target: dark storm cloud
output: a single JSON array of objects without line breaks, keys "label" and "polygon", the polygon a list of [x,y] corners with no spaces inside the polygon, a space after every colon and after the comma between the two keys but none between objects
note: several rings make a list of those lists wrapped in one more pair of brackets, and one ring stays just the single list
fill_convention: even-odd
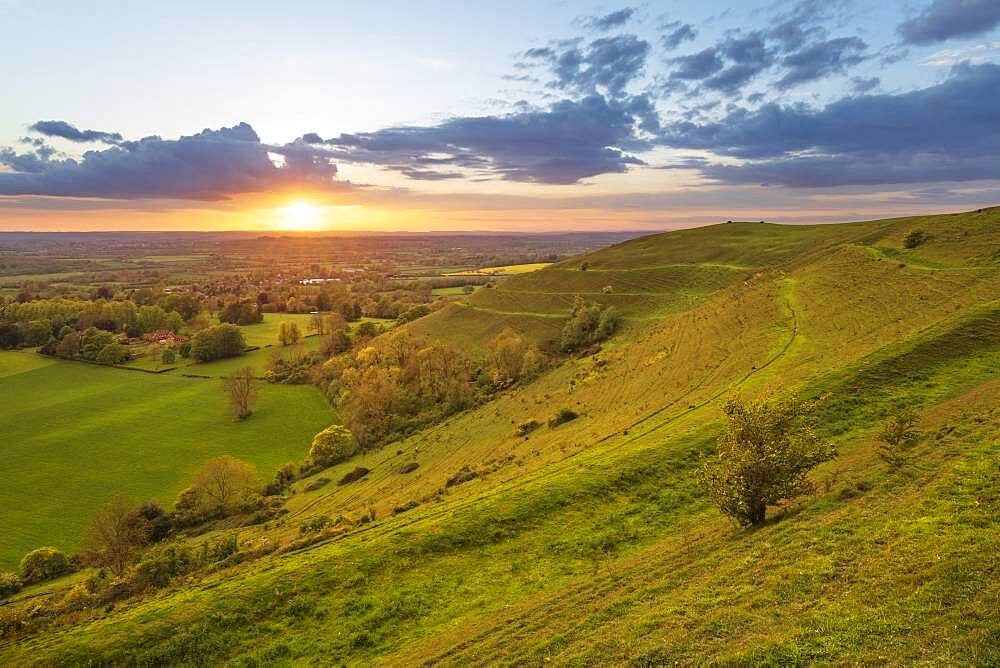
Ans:
[{"label": "dark storm cloud", "polygon": [[549,46],[529,49],[522,54],[522,65],[541,64],[547,67],[554,78],[547,83],[548,87],[580,95],[590,95],[602,89],[612,96],[622,96],[627,85],[643,73],[650,47],[649,43],[632,35],[618,35],[595,39],[584,45],[581,40],[568,40],[554,43]]},{"label": "dark storm cloud", "polygon": [[587,29],[599,32],[604,32],[624,26],[635,15],[635,9],[630,7],[626,7],[602,16],[596,16],[586,17],[578,20],[579,24]]},{"label": "dark storm cloud", "polygon": [[121,134],[94,130],[80,130],[67,122],[58,120],[39,121],[30,126],[29,129],[39,134],[51,137],[57,137],[75,142],[102,142],[110,144],[120,143],[123,139]]},{"label": "dark storm cloud", "polygon": [[923,12],[899,25],[897,30],[904,42],[916,45],[928,45],[948,40],[952,38],[972,36],[988,32],[1000,25],[1000,2],[996,0],[934,0]]},{"label": "dark storm cloud", "polygon": [[[636,137],[636,125],[658,128],[658,117],[654,121],[649,101],[633,98],[621,103],[610,101],[596,94],[577,101],[563,100],[544,110],[531,110],[500,116],[458,117],[433,126],[389,128],[368,133],[339,135],[323,142],[339,159],[378,165],[420,178],[428,178],[421,170],[444,165],[474,171],[474,175],[514,181],[553,184],[571,184],[599,174],[625,172],[629,166],[644,163],[626,151],[647,149],[648,145]],[[434,169],[431,178],[443,178],[449,173]]]},{"label": "dark storm cloud", "polygon": [[746,160],[740,164],[718,164],[706,162],[696,165],[707,178],[731,184],[764,183],[798,187],[988,179],[1000,178],[1000,97],[994,94],[1000,87],[1000,64],[966,65],[955,66],[945,83],[901,94],[865,95],[845,98],[821,108],[768,104],[755,111],[740,109],[715,122],[673,124],[661,134],[662,144],[677,148],[706,150],[715,154]]},{"label": "dark storm cloud", "polygon": [[[0,150],[0,163],[13,172],[0,172],[0,195],[36,195],[122,199],[145,198],[174,198],[200,200],[220,200],[239,193],[258,192],[284,185],[311,185],[333,188],[347,186],[342,182],[335,182],[336,167],[323,152],[305,142],[276,146],[263,145],[251,126],[243,123],[233,127],[210,130],[173,140],[167,140],[154,136],[97,151],[88,151],[78,160],[70,158],[54,159],[36,151],[20,154],[8,148]],[[280,168],[269,158],[268,153],[280,154],[285,160]],[[114,137],[118,133],[103,133]]]},{"label": "dark storm cloud", "polygon": [[680,21],[673,21],[664,24],[660,27],[664,32],[660,39],[663,48],[667,50],[672,50],[677,48],[681,43],[695,39],[697,35],[697,31],[692,25],[684,23]]}]

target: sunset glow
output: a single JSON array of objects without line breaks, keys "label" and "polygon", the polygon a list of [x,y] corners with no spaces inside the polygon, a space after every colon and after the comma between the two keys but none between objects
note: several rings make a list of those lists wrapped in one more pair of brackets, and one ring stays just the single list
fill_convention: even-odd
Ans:
[{"label": "sunset glow", "polygon": [[280,217],[276,227],[286,230],[296,230],[307,231],[320,229],[322,225],[322,209],[305,200],[297,200],[279,210]]}]

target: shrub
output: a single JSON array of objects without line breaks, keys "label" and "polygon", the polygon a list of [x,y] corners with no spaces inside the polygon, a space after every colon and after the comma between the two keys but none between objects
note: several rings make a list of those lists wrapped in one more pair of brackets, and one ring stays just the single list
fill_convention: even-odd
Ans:
[{"label": "shrub", "polygon": [[548,424],[550,428],[553,428],[578,418],[579,416],[576,412],[568,408],[561,408],[554,416],[549,419]]},{"label": "shrub", "polygon": [[522,423],[517,426],[517,436],[526,436],[540,427],[541,423],[537,420],[533,419]]},{"label": "shrub", "polygon": [[904,247],[908,249],[913,249],[919,246],[927,240],[927,235],[921,230],[914,230],[907,234],[904,240]]},{"label": "shrub", "polygon": [[351,471],[344,475],[338,482],[338,486],[342,486],[354,482],[363,478],[370,473],[370,469],[363,467],[356,467]]},{"label": "shrub", "polygon": [[175,351],[171,348],[165,348],[161,354],[161,363],[166,365],[175,363],[176,356]]},{"label": "shrub", "polygon": [[0,572],[0,598],[5,598],[17,593],[22,589],[23,583],[16,573],[10,572]]},{"label": "shrub", "polygon": [[407,474],[412,472],[419,468],[419,463],[415,462],[410,462],[401,466],[399,470],[399,474]]},{"label": "shrub", "polygon": [[56,548],[47,546],[29,552],[22,560],[20,564],[22,578],[27,585],[48,580],[67,573],[71,571],[71,566],[67,556]]},{"label": "shrub", "polygon": [[178,347],[178,354],[183,358],[190,358],[192,345],[190,341],[183,341]]},{"label": "shrub", "polygon": [[724,407],[727,423],[718,441],[716,460],[702,463],[701,477],[710,495],[723,513],[729,516],[740,526],[756,526],[764,523],[767,506],[808,493],[813,488],[806,476],[815,466],[836,456],[833,445],[820,440],[815,433],[812,415],[818,402],[801,402],[795,398],[770,402],[765,399],[749,401],[733,398]]},{"label": "shrub", "polygon": [[78,583],[66,592],[62,599],[57,606],[60,611],[65,612],[70,612],[82,610],[94,604],[95,600],[92,594],[85,583]]},{"label": "shrub", "polygon": [[348,429],[341,425],[332,425],[318,433],[314,438],[309,453],[309,459],[312,464],[325,468],[347,460],[358,452],[359,448],[357,443]]},{"label": "shrub", "polygon": [[894,414],[883,426],[877,436],[878,443],[876,449],[877,453],[881,459],[894,468],[903,464],[907,458],[908,450],[916,444],[920,435],[916,428],[919,418],[912,410],[904,409]]},{"label": "shrub", "polygon": [[323,477],[319,477],[304,486],[303,490],[307,492],[314,491],[323,487],[331,482],[330,478]]},{"label": "shrub", "polygon": [[415,508],[421,504],[416,500],[412,500],[397,506],[392,509],[393,514],[396,515],[406,512]]},{"label": "shrub", "polygon": [[113,365],[122,363],[130,359],[130,353],[126,346],[116,343],[109,343],[101,349],[95,359],[99,364],[108,365]]},{"label": "shrub", "polygon": [[191,357],[198,361],[203,362],[241,355],[245,352],[246,345],[243,335],[238,326],[231,324],[223,324],[210,327],[195,334],[191,341],[190,350]]},{"label": "shrub", "polygon": [[332,521],[329,516],[321,515],[301,523],[299,527],[300,534],[313,533],[317,533],[323,530],[332,524]]},{"label": "shrub", "polygon": [[602,309],[597,303],[587,303],[577,294],[570,316],[561,333],[560,346],[564,352],[572,352],[601,341],[611,336],[618,327],[619,318],[616,310],[612,305]]}]

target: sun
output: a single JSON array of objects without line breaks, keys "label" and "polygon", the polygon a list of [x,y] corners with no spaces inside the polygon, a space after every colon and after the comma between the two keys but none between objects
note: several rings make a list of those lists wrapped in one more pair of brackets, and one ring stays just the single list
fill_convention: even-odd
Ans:
[{"label": "sun", "polygon": [[280,209],[279,225],[282,229],[295,230],[309,230],[316,229],[321,225],[322,208],[303,200],[297,200]]}]

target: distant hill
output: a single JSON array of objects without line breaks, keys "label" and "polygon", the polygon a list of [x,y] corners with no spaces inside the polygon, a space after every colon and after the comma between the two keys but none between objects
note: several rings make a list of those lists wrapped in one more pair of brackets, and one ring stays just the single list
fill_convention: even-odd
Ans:
[{"label": "distant hill", "polygon": [[[995,665],[1000,663],[1000,226],[1000,207],[965,213],[812,227],[733,223],[643,237],[502,280],[405,327],[481,356],[486,342],[508,325],[543,346],[558,336],[575,295],[619,309],[625,326],[595,354],[567,359],[529,384],[510,389],[492,401],[298,483],[284,519],[265,525],[219,530],[247,545],[297,537],[303,521],[375,511],[376,522],[288,553],[251,559],[116,608],[81,614],[79,623],[0,642],[3,663],[237,663],[256,665],[302,662],[409,665],[596,665],[873,663]],[[828,395],[819,430],[839,448],[839,457],[815,471],[816,493],[773,513],[773,519],[756,531],[735,529],[705,497],[694,474],[701,457],[714,451],[722,403],[728,396],[794,391],[807,398]],[[878,460],[872,445],[877,426],[901,403],[918,410],[923,437],[908,464],[894,471]],[[359,465],[371,472],[358,482],[305,491],[316,476],[337,480]],[[545,422],[563,407],[580,416],[553,428]],[[525,437],[516,427],[530,419],[543,425]]]}]

